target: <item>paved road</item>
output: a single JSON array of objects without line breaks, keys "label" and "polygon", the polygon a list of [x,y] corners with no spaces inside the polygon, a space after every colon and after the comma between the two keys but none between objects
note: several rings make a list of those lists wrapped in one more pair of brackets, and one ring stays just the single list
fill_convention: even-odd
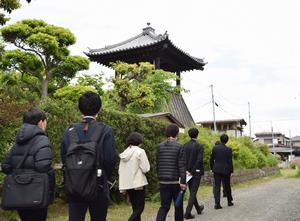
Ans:
[{"label": "paved road", "polygon": [[[211,221],[300,221],[300,179],[292,179],[278,178],[266,183],[254,185],[247,188],[244,188],[233,190],[234,206],[229,208],[227,205],[226,198],[223,198],[221,204],[223,205],[223,209],[217,210],[213,209],[214,203],[212,196],[205,200],[204,201],[205,210],[204,210],[202,215],[198,215],[192,220]],[[172,221],[173,219],[172,214],[169,214],[168,221]],[[173,210],[168,213],[173,213]]]}]

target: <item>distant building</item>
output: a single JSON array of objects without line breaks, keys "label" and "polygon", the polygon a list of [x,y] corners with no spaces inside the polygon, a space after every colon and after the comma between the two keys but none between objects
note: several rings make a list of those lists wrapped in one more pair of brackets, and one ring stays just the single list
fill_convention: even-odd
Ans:
[{"label": "distant building", "polygon": [[[258,132],[260,133],[255,133],[255,135],[258,140],[258,142],[266,144],[269,146],[269,150],[270,152],[279,154],[282,158],[286,157],[291,154],[293,150],[290,145],[290,138],[286,137],[283,133],[279,132],[273,132],[273,134],[272,136],[272,132]],[[273,137],[275,139],[272,141]],[[274,144],[274,149],[273,147]]]},{"label": "distant building", "polygon": [[300,151],[300,136],[296,136],[292,138],[292,143],[293,149],[299,149]]},{"label": "distant building", "polygon": [[[262,143],[266,144],[270,147],[272,147],[274,142],[274,146],[277,147],[287,147],[289,146],[290,138],[286,137],[285,135],[280,132],[273,132],[273,134],[272,136],[272,132],[258,132],[260,133],[255,133],[255,135],[259,142]],[[274,136],[274,140],[272,143],[272,139]]]},{"label": "distant building", "polygon": [[[243,127],[247,125],[246,121],[243,119],[230,119],[226,120],[216,120],[216,127],[218,132],[223,133],[227,133],[227,134],[235,137],[239,137],[243,135],[243,131],[244,129]],[[201,121],[196,123],[197,124],[209,129],[214,130],[214,121]]]}]

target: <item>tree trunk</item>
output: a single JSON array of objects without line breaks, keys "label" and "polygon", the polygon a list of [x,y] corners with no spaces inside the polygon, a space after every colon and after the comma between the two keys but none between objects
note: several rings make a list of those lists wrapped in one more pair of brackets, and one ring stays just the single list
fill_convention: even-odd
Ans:
[{"label": "tree trunk", "polygon": [[120,110],[118,111],[124,112],[126,107],[126,105],[124,105],[122,101],[120,101],[118,109]]},{"label": "tree trunk", "polygon": [[49,80],[46,78],[48,77],[44,78],[42,81],[41,88],[41,96],[42,100],[45,100],[47,98],[48,94],[48,86]]}]

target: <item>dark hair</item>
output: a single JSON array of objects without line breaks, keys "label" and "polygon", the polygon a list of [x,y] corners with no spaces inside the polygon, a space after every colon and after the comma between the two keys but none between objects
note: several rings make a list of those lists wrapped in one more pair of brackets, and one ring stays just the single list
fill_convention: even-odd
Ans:
[{"label": "dark hair", "polygon": [[46,118],[45,112],[44,114],[41,110],[40,110],[36,108],[30,108],[29,110],[23,113],[23,123],[31,124],[36,125],[40,122],[40,120],[44,121]]},{"label": "dark hair", "polygon": [[86,116],[93,116],[97,114],[100,110],[102,104],[100,96],[96,93],[91,91],[87,91],[80,96],[78,106],[81,113]]},{"label": "dark hair", "polygon": [[192,138],[197,138],[199,133],[198,129],[196,128],[190,128],[188,132],[188,133],[191,139]]},{"label": "dark hair", "polygon": [[127,146],[128,146],[132,145],[137,146],[143,143],[143,137],[140,133],[136,132],[132,132],[132,134],[131,132],[127,139]]},{"label": "dark hair", "polygon": [[223,134],[220,136],[220,140],[222,144],[226,144],[228,142],[229,138],[227,134]]},{"label": "dark hair", "polygon": [[178,133],[179,133],[179,129],[177,125],[175,124],[171,124],[167,126],[165,130],[165,133],[166,137],[173,137],[173,138],[177,137]]}]

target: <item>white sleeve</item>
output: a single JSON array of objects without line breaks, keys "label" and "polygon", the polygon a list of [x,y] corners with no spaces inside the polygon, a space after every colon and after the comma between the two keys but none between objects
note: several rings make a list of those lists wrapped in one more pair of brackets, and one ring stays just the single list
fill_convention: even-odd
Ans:
[{"label": "white sleeve", "polygon": [[143,173],[147,173],[150,169],[150,165],[145,151],[143,149],[139,155],[139,159],[140,163],[139,167],[140,167]]}]

